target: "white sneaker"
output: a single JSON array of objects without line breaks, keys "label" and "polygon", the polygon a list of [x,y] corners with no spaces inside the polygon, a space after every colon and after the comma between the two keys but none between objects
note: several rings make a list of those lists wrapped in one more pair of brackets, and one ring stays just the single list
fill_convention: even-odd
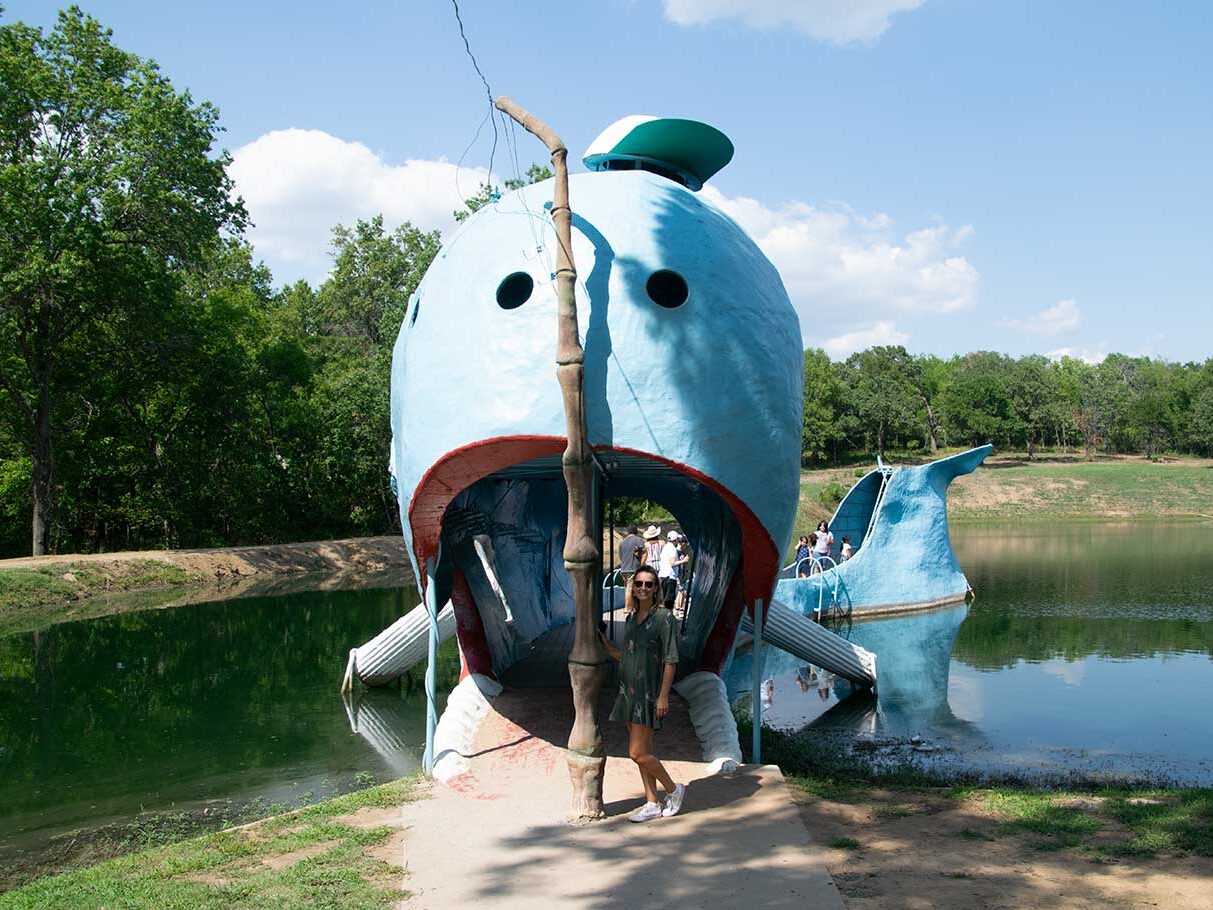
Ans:
[{"label": "white sneaker", "polygon": [[678,814],[681,808],[686,788],[684,784],[676,784],[675,790],[667,798],[661,813],[664,817],[670,817]]},{"label": "white sneaker", "polygon": [[636,823],[641,823],[661,817],[663,813],[662,807],[658,803],[652,802],[646,802],[639,810],[629,817],[629,821]]}]

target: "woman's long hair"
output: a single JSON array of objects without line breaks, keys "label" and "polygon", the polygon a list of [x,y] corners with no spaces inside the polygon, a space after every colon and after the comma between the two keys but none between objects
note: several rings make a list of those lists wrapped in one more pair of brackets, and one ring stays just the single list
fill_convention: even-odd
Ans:
[{"label": "woman's long hair", "polygon": [[636,599],[636,592],[635,583],[637,579],[643,573],[651,576],[654,582],[654,587],[650,589],[652,593],[652,603],[654,610],[660,603],[660,580],[655,570],[650,565],[642,565],[637,570],[632,579],[632,586],[627,607],[627,611],[635,614],[639,606]]},{"label": "woman's long hair", "polygon": [[829,534],[829,525],[827,521],[823,519],[819,523],[817,529],[819,531],[823,531]]}]

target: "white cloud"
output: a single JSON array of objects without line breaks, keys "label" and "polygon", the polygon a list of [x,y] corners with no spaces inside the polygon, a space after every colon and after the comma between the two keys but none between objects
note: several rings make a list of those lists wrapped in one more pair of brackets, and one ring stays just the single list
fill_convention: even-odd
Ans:
[{"label": "white cloud", "polygon": [[801,30],[816,40],[843,45],[858,43],[872,44],[891,26],[890,17],[895,13],[913,10],[921,6],[924,0],[664,0],[665,17],[674,23],[685,26],[705,24],[719,19],[738,18],[750,27],[768,29],[788,26]]},{"label": "white cloud", "polygon": [[302,277],[317,282],[330,269],[329,248],[332,227],[383,213],[386,225],[393,228],[406,219],[423,230],[450,228],[454,223],[452,214],[487,176],[484,168],[459,168],[447,161],[412,159],[393,165],[362,143],[345,141],[320,130],[291,129],[271,131],[235,151],[230,173],[255,225],[248,235],[259,256],[266,261],[280,284]]},{"label": "white cloud", "polygon": [[909,334],[898,330],[893,321],[879,321],[869,325],[825,340],[821,347],[835,360],[846,358],[850,354],[873,346],[886,345],[905,345],[909,340]]},{"label": "white cloud", "polygon": [[1108,344],[1105,342],[1094,346],[1066,346],[1046,352],[1045,356],[1053,360],[1060,360],[1066,357],[1083,361],[1089,364],[1094,365],[1101,363],[1108,355]]},{"label": "white cloud", "polygon": [[1043,336],[1054,336],[1074,332],[1081,324],[1081,311],[1073,299],[1062,299],[1055,304],[1026,319],[1017,319],[1001,320],[996,323],[996,327],[1007,328]]},{"label": "white cloud", "polygon": [[970,226],[955,228],[940,224],[899,235],[891,218],[882,212],[866,216],[841,203],[822,208],[792,201],[775,210],[747,197],[728,198],[710,185],[701,192],[747,230],[779,270],[792,301],[800,315],[803,336],[814,344],[841,328],[872,323],[893,327],[893,317],[917,317],[953,313],[973,307],[979,283],[978,270],[956,251],[973,232]]},{"label": "white cloud", "polygon": [[[871,338],[870,343],[904,343],[905,334],[896,330],[894,320],[957,312],[973,306],[976,298],[978,271],[956,252],[972,230],[939,224],[901,234],[885,213],[864,214],[837,202],[821,208],[795,201],[773,208],[747,197],[727,197],[710,185],[701,192],[741,224],[777,266],[799,315],[807,341],[841,351],[854,339]],[[389,228],[407,219],[419,228],[448,230],[454,223],[452,214],[486,177],[485,168],[458,168],[450,162],[413,159],[393,164],[363,144],[344,140],[319,130],[288,129],[270,132],[234,152],[231,174],[255,224],[248,236],[280,284],[303,277],[316,283],[330,270],[329,247],[332,227],[382,213]]]}]

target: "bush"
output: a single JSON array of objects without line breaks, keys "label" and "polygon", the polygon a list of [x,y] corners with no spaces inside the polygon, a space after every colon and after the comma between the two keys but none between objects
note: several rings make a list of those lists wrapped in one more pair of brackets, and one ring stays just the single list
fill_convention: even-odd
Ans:
[{"label": "bush", "polygon": [[819,502],[824,506],[831,509],[837,506],[845,496],[848,489],[838,482],[829,482],[821,488],[818,495]]}]

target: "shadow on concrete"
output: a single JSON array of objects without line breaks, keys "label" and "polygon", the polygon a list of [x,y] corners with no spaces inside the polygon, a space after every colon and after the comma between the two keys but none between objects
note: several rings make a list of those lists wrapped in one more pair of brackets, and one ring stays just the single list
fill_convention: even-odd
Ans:
[{"label": "shadow on concrete", "polygon": [[507,907],[529,895],[542,907],[542,896],[532,889],[544,883],[542,870],[556,866],[578,870],[578,877],[560,887],[562,905],[599,910],[624,907],[634,910],[674,910],[678,908],[826,908],[843,906],[824,872],[805,862],[810,848],[807,836],[775,773],[750,767],[734,775],[697,780],[688,794],[686,814],[637,825],[620,816],[582,829],[557,823],[529,827],[519,835],[500,839],[491,854],[503,858],[478,870],[477,897]]}]

